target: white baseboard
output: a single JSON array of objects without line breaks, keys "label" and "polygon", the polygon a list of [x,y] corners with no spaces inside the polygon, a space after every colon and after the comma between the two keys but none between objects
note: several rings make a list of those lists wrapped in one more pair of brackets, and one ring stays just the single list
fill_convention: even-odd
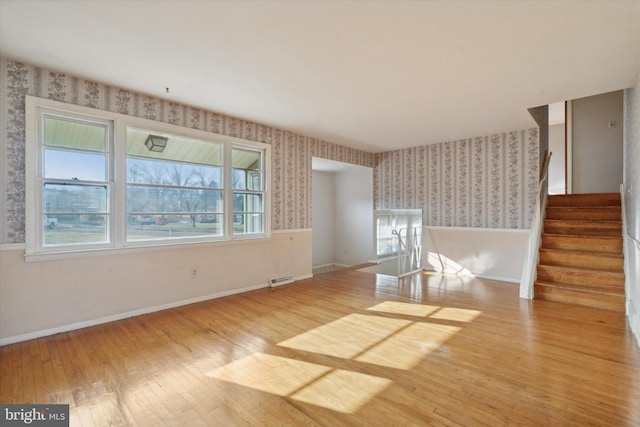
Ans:
[{"label": "white baseboard", "polygon": [[[493,276],[489,275],[479,274],[468,274],[464,275],[459,275],[462,277],[479,278],[504,282],[512,283],[516,284],[520,284],[520,281],[517,279],[506,277]],[[439,271],[432,269],[424,268],[424,271],[432,272],[436,273],[440,273],[444,275],[454,275],[449,273],[442,273]]]}]

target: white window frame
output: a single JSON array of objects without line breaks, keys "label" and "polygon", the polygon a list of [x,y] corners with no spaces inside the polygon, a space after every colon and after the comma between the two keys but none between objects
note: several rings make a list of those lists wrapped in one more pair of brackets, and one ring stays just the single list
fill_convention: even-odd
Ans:
[{"label": "white window frame", "polygon": [[[151,120],[134,117],[27,95],[25,99],[26,108],[25,123],[25,179],[26,185],[25,208],[26,260],[54,259],[102,254],[106,251],[149,250],[160,248],[173,248],[184,245],[220,244],[232,242],[269,239],[271,235],[271,199],[269,186],[271,170],[271,145]],[[201,236],[192,238],[127,241],[127,184],[126,179],[127,127],[139,128],[223,144],[223,159],[224,222],[226,226],[222,236]],[[110,196],[109,202],[110,220],[108,227],[109,242],[104,244],[88,244],[43,246],[42,210],[43,190],[42,182],[43,138],[39,133],[42,126],[37,123],[43,119],[45,113],[69,118],[101,123],[111,123],[112,134],[109,148]],[[263,166],[264,229],[262,233],[236,234],[232,233],[233,207],[233,189],[231,185],[231,148],[239,148],[262,152]]]}]

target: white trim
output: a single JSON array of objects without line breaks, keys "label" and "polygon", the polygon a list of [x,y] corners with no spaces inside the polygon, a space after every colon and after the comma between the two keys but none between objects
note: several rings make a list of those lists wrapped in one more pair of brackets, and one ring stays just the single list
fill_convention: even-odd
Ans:
[{"label": "white trim", "polygon": [[[94,326],[146,314],[210,300],[271,287],[267,283],[263,283],[257,285],[226,291],[216,293],[203,296],[140,309],[90,320],[65,325],[15,336],[4,338],[0,338],[0,347],[6,345],[52,335]],[[295,276],[293,281],[305,280],[313,277],[312,273],[307,275]]]},{"label": "white trim", "polygon": [[317,269],[330,267],[347,268],[352,267],[352,265],[343,264],[337,263],[328,263],[317,266],[313,266],[312,269]]},{"label": "white trim", "polygon": [[501,228],[494,228],[472,227],[460,227],[438,226],[425,226],[422,228],[429,229],[439,230],[441,229],[445,230],[464,231],[499,232],[529,233],[531,231],[528,229],[523,229]]},{"label": "white trim", "polygon": [[[31,262],[50,261],[68,259],[88,258],[100,256],[105,256],[130,254],[161,251],[204,248],[218,246],[254,243],[260,243],[272,241],[270,237],[261,237],[257,238],[246,237],[230,240],[224,240],[193,242],[174,242],[162,244],[148,244],[136,246],[130,246],[122,248],[104,248],[88,250],[82,250],[63,252],[29,254],[25,253],[25,262]],[[23,242],[19,244],[10,244],[0,245],[0,251],[23,250],[27,249]],[[286,234],[295,233],[312,232],[312,229],[294,229],[290,230],[273,230],[270,235],[279,234]]]},{"label": "white trim", "polygon": [[511,283],[520,285],[520,280],[506,277],[496,276],[481,274],[476,274],[472,273],[466,274],[459,274],[445,273],[434,269],[424,268],[422,269],[427,272],[440,274],[444,276],[466,277],[471,278],[479,278],[498,281]]},{"label": "white trim", "polygon": [[99,256],[121,255],[148,252],[178,250],[186,249],[203,248],[214,246],[233,245],[240,244],[269,242],[272,238],[266,237],[259,238],[238,238],[231,240],[201,241],[203,242],[177,242],[149,245],[131,246],[115,248],[105,248],[87,249],[63,252],[57,252],[39,253],[31,254],[25,253],[25,261],[30,262],[47,261],[67,259],[89,258]]},{"label": "white trim", "polygon": [[566,160],[566,169],[567,167],[566,175],[567,183],[566,181],[567,194],[572,194],[572,170],[573,172],[572,163],[572,143],[573,139],[572,132],[572,101],[566,101],[566,115],[565,119],[566,137]]},{"label": "white trim", "polygon": [[272,230],[271,234],[280,234],[293,233],[312,232],[312,229],[310,228],[307,228],[303,229],[297,229],[277,230]]},{"label": "white trim", "polygon": [[5,251],[16,251],[25,250],[25,244],[23,243],[11,243],[7,244],[0,244],[0,252]]},{"label": "white trim", "polygon": [[512,283],[518,285],[520,285],[520,280],[506,277],[495,276],[480,274],[475,274],[474,277],[480,278],[505,282]]},{"label": "white trim", "polygon": [[[271,197],[269,185],[271,173],[271,145],[263,143],[136,117],[27,95],[25,96],[26,114],[25,178],[26,182],[25,219],[25,249],[27,261],[49,260],[109,254],[130,250],[137,251],[144,247],[184,247],[184,245],[219,244],[241,241],[267,241],[271,235]],[[38,121],[43,113],[49,111],[59,115],[66,114],[75,118],[108,123],[112,124],[111,135],[118,140],[110,142],[109,156],[109,167],[122,166],[126,159],[126,129],[130,127],[140,128],[210,141],[225,146],[224,151],[226,157],[224,182],[231,182],[230,178],[231,152],[233,148],[244,148],[261,151],[264,162],[264,189],[261,193],[264,198],[264,232],[258,233],[233,235],[231,220],[225,221],[228,227],[224,236],[202,236],[174,240],[166,239],[126,242],[126,186],[123,169],[115,169],[119,176],[109,175],[113,188],[110,197],[111,242],[103,244],[73,245],[67,249],[63,246],[44,247],[39,243],[42,237],[40,216],[37,212],[42,212],[40,205],[42,190],[38,182],[40,176],[41,150]],[[231,218],[233,207],[233,190],[228,184],[225,188],[226,211],[227,219]]]}]

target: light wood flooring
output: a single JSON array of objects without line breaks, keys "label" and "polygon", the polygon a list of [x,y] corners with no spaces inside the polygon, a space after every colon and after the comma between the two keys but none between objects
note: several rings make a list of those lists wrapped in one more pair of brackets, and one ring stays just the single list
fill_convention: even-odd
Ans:
[{"label": "light wood flooring", "polygon": [[520,426],[640,426],[640,352],[621,313],[548,301],[520,301],[517,285],[486,280],[425,274],[397,283],[395,279],[352,270],[339,270],[289,285],[218,299],[7,346],[0,348],[0,403],[69,403],[72,426],[318,426],[402,426],[407,425]]}]

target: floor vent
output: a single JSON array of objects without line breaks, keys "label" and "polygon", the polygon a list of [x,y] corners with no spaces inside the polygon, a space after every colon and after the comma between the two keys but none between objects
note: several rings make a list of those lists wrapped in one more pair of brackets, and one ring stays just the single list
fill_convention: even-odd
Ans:
[{"label": "floor vent", "polygon": [[295,281],[293,277],[291,276],[281,276],[283,277],[271,278],[269,281],[271,287],[274,287],[289,284],[294,282]]}]

